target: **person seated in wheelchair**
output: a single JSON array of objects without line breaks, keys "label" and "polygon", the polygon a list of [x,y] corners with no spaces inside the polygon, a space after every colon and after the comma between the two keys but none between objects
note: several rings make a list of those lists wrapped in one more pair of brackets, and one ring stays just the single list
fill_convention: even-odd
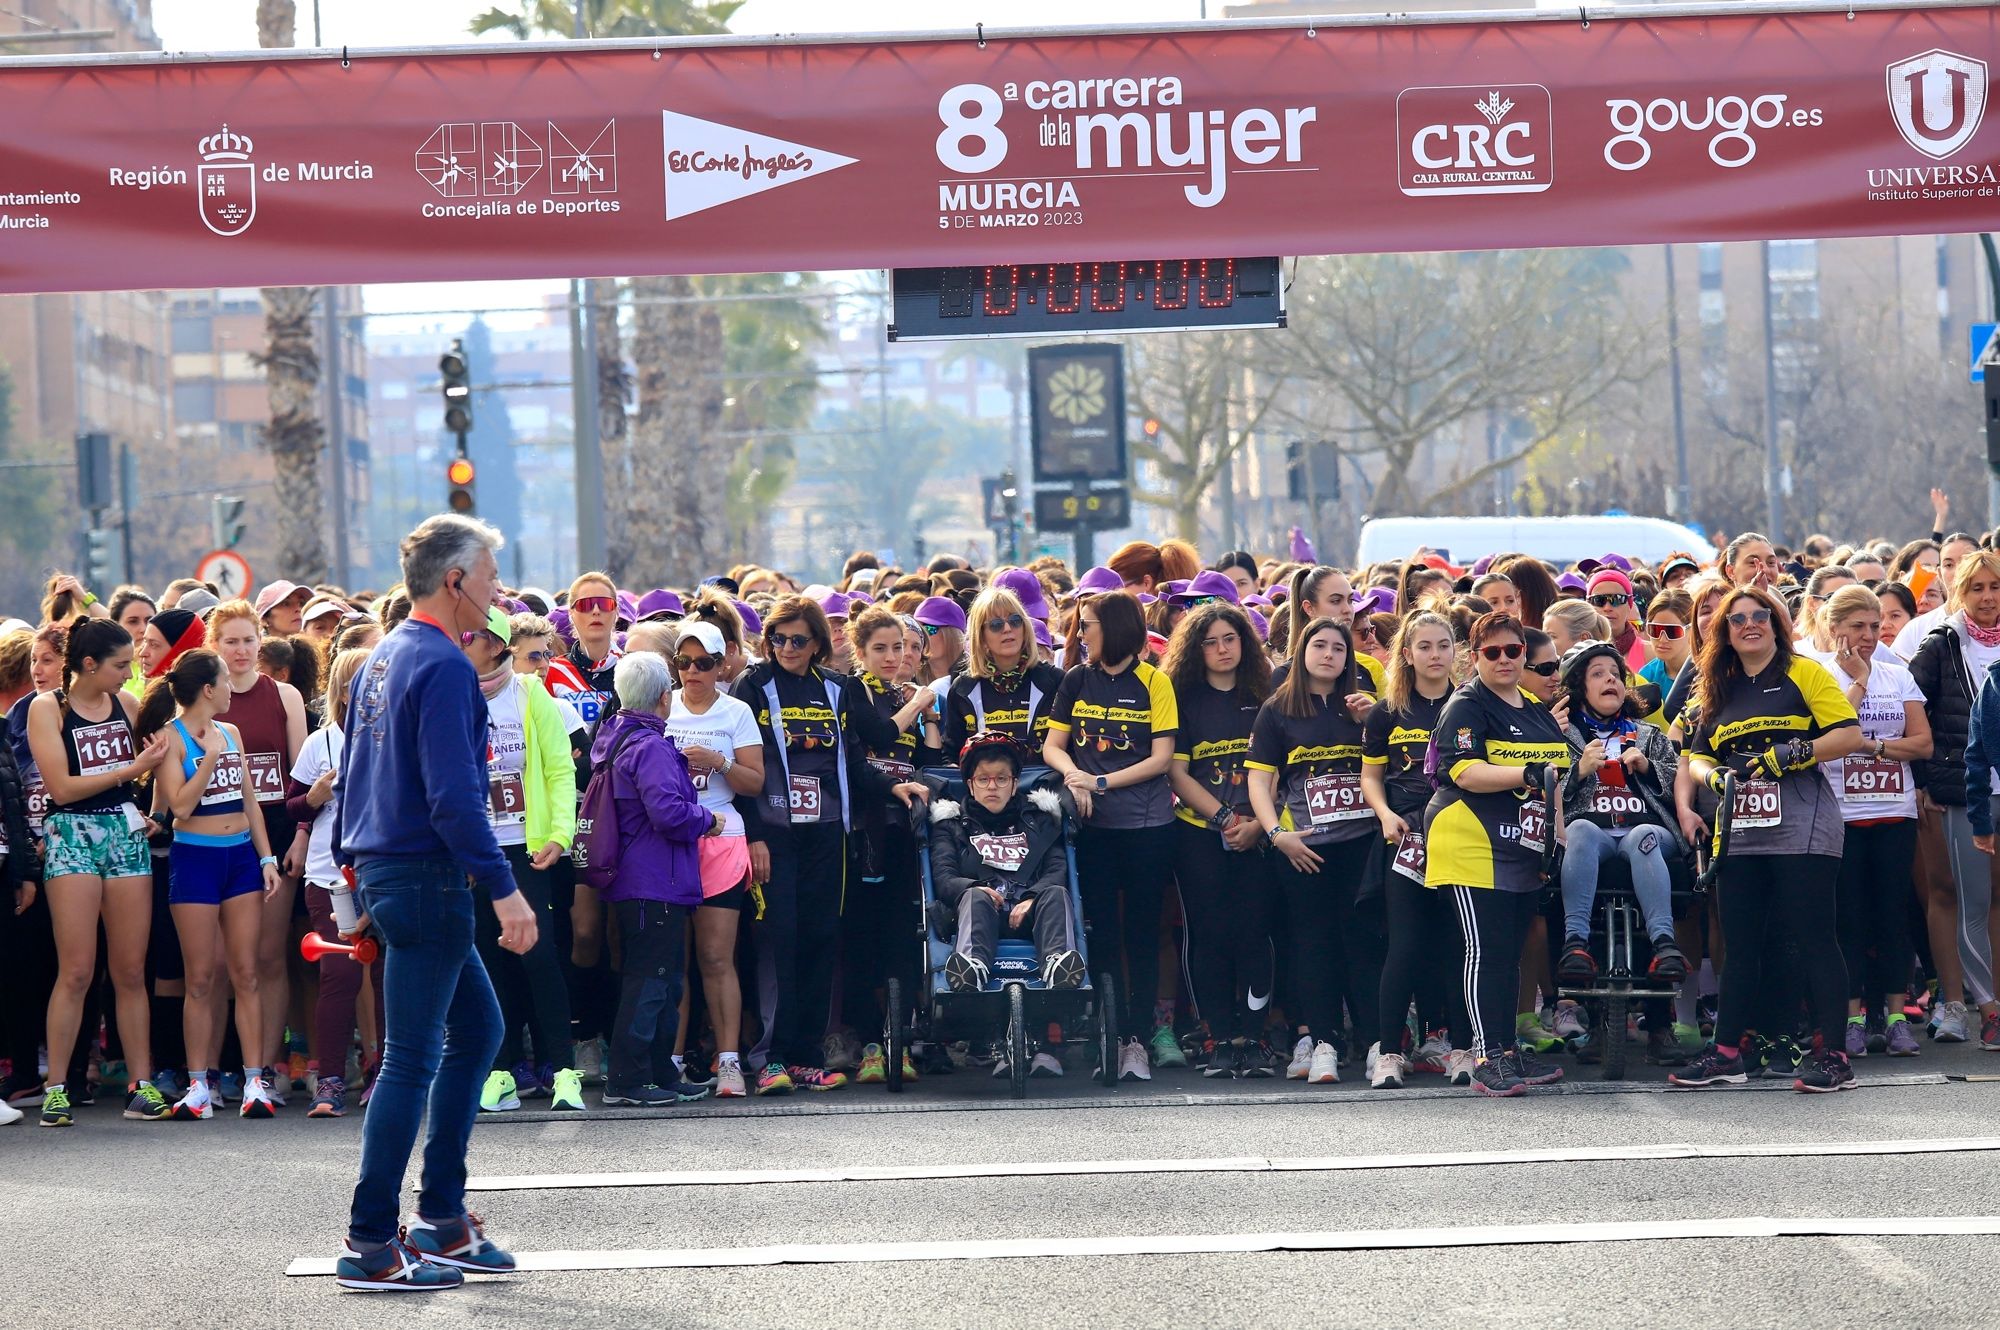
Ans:
[{"label": "person seated in wheelchair", "polygon": [[1085,969],[1076,947],[1063,836],[1064,814],[1060,796],[1053,789],[1020,790],[1019,779],[1028,750],[1009,734],[987,731],[971,736],[961,750],[959,766],[971,797],[964,803],[934,798],[930,807],[930,852],[934,897],[955,920],[955,946],[945,965],[946,980],[954,992],[979,991],[988,981],[1001,937],[1033,938],[1041,980],[1051,989],[1071,989],[1080,985]]},{"label": "person seated in wheelchair", "polygon": [[1687,972],[1687,959],[1675,944],[1669,863],[1688,852],[1670,811],[1677,756],[1661,729],[1640,719],[1643,704],[1629,691],[1622,655],[1609,642],[1591,641],[1575,645],[1560,659],[1559,680],[1569,702],[1566,736],[1575,758],[1561,788],[1565,851],[1560,874],[1566,936],[1556,975],[1563,985],[1583,988],[1595,981],[1598,966],[1589,941],[1601,866],[1619,858],[1629,866],[1633,888],[1653,954],[1648,973],[1660,981],[1679,982]]}]

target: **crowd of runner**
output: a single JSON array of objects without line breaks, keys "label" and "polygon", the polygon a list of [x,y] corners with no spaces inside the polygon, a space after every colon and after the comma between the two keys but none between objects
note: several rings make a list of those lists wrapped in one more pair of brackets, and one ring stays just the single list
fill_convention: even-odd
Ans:
[{"label": "crowd of runner", "polygon": [[[1092,971],[1116,976],[1117,1076],[1144,1082],[1161,1068],[1329,1085],[1353,1062],[1368,1085],[1394,1090],[1431,1076],[1490,1095],[1516,1096],[1632,1037],[1683,1087],[1779,1077],[1811,1092],[1853,1084],[1852,1058],[1919,1055],[1928,1036],[2000,1052],[1993,770],[2000,759],[2000,554],[1993,536],[1941,532],[1907,543],[1779,545],[1755,532],[1648,566],[1614,551],[1564,567],[1521,551],[1457,567],[1441,552],[1363,568],[1135,541],[1081,574],[1055,559],[982,571],[946,555],[913,572],[858,552],[830,585],[742,566],[687,587],[631,591],[592,571],[559,592],[503,587],[481,631],[458,634],[486,707],[488,819],[540,932],[516,955],[485,907],[477,946],[500,998],[506,1037],[480,1097],[485,1112],[761,1096],[885,1082],[885,979],[921,989],[919,854],[927,847],[950,988],[987,985],[1000,937],[1031,939],[1049,987],[1082,983],[1085,927]],[[64,1126],[101,1097],[131,1120],[341,1116],[367,1104],[381,1053],[381,968],[338,949],[306,962],[300,939],[353,940],[357,901],[340,867],[343,731],[372,650],[410,616],[410,597],[275,582],[243,601],[191,580],[97,593],[58,574],[36,616],[0,623],[0,891],[0,1120]],[[1598,979],[1597,886],[1612,868],[1636,898],[1638,965],[1656,987],[1629,1028],[1601,1029],[1593,1005],[1557,997]],[[1004,1049],[919,1043],[901,1054],[903,1079],[1007,1071]],[[615,880],[577,867],[598,772],[609,782],[597,828],[626,843]],[[1730,847],[1706,893],[1688,889],[1724,791],[1735,799]],[[1032,1075],[1065,1074],[1062,1040],[1034,1049]],[[1083,917],[1072,917],[1066,826]]]}]

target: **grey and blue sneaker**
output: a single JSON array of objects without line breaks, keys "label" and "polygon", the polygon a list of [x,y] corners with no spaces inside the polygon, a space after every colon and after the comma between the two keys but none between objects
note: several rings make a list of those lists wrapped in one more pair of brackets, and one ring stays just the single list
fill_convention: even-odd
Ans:
[{"label": "grey and blue sneaker", "polygon": [[336,1264],[335,1277],[338,1287],[363,1292],[437,1291],[460,1287],[465,1280],[457,1268],[430,1260],[409,1245],[406,1230],[379,1250],[365,1254],[355,1250],[351,1239],[345,1243]]},{"label": "grey and blue sneaker", "polygon": [[225,1071],[220,1074],[220,1088],[216,1087],[215,1074],[211,1072],[211,1098],[220,1104],[224,1105],[241,1100],[244,1092],[243,1079],[240,1072]]},{"label": "grey and blue sneaker", "polygon": [[457,1220],[435,1222],[419,1218],[406,1230],[409,1244],[424,1260],[462,1270],[483,1273],[511,1273],[517,1268],[515,1256],[487,1240],[477,1216],[468,1212]]},{"label": "grey and blue sneaker", "polygon": [[161,1069],[152,1079],[152,1084],[162,1097],[170,1102],[178,1100],[186,1090],[180,1078],[173,1069]]}]

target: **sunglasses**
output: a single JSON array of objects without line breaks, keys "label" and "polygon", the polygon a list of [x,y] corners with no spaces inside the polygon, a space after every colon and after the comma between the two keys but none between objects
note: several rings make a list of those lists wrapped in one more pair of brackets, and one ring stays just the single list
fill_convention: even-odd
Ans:
[{"label": "sunglasses", "polygon": [[550,651],[533,651],[525,653],[525,657],[530,663],[543,664],[550,662],[554,657]]},{"label": "sunglasses", "polygon": [[1517,660],[1523,655],[1525,648],[1523,644],[1517,642],[1498,646],[1485,646],[1478,648],[1479,652],[1486,660],[1496,662],[1503,658],[1510,660]]},{"label": "sunglasses", "polygon": [[482,638],[487,638],[499,644],[501,639],[487,630],[476,630],[459,634],[460,647],[468,647]]},{"label": "sunglasses", "polygon": [[1676,641],[1685,635],[1687,628],[1683,625],[1662,623],[1649,625],[1647,630],[1653,637],[1660,637]]},{"label": "sunglasses", "polygon": [[1588,600],[1591,605],[1600,609],[1625,606],[1631,603],[1632,597],[1625,593],[1606,593],[1589,596]]},{"label": "sunglasses", "polygon": [[1766,608],[1759,608],[1752,611],[1731,613],[1727,617],[1729,623],[1738,628],[1742,628],[1754,625],[1760,626],[1767,625],[1771,619],[1771,611]]},{"label": "sunglasses", "polygon": [[927,638],[933,637],[943,629],[943,625],[925,624],[919,623],[917,627],[920,633]]},{"label": "sunglasses", "polygon": [[[671,661],[677,669],[683,672],[689,671],[706,672],[715,669],[720,663],[720,658],[706,654],[696,657],[692,657],[682,654],[676,654]],[[804,640],[809,642],[810,638]]]},{"label": "sunglasses", "polygon": [[1215,602],[1222,598],[1215,596],[1203,596],[1189,599],[1181,603],[1182,608],[1189,610]]},{"label": "sunglasses", "polygon": [[999,632],[1009,630],[1018,630],[1024,628],[1026,623],[1025,618],[1018,614],[1011,614],[1004,617],[995,617],[987,619],[984,626],[987,632]]},{"label": "sunglasses", "polygon": [[814,645],[816,639],[810,634],[783,634],[775,633],[770,635],[769,642],[776,649],[804,650]]},{"label": "sunglasses", "polygon": [[1559,661],[1547,661],[1539,663],[1528,664],[1526,668],[1540,676],[1547,678],[1552,677],[1557,673],[1559,666]]},{"label": "sunglasses", "polygon": [[616,611],[617,603],[614,597],[594,596],[579,598],[571,603],[572,612],[591,613],[608,613]]}]

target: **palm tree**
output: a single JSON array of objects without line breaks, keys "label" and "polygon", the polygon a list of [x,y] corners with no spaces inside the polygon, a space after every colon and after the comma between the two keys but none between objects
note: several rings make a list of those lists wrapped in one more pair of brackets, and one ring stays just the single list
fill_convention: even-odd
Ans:
[{"label": "palm tree", "polygon": [[[321,366],[314,325],[321,289],[309,287],[262,288],[266,341],[262,352],[251,359],[265,371],[271,415],[260,435],[274,462],[278,547],[276,577],[314,582],[327,576],[328,562],[322,529],[325,521],[321,490],[321,457],[325,443],[319,396]],[[257,0],[256,16],[259,44],[264,49],[295,46],[296,0]]]}]

